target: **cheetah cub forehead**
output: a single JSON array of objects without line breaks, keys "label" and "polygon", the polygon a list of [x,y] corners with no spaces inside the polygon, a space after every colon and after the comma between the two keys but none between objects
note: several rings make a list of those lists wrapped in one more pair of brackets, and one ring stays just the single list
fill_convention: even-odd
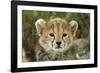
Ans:
[{"label": "cheetah cub forehead", "polygon": [[58,52],[59,51],[60,52],[68,49],[69,44],[73,41],[76,34],[77,28],[78,30],[78,25],[77,21],[73,20],[68,23],[65,19],[59,18],[55,18],[48,21],[45,21],[45,20],[41,18],[39,19],[35,22],[35,24],[38,36],[41,37],[39,39],[39,43],[41,46],[42,47],[47,51],[52,50]]}]

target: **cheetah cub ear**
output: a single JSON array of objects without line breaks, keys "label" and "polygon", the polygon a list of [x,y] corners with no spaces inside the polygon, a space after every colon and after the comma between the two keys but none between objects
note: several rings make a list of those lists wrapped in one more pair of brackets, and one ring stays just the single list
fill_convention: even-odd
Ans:
[{"label": "cheetah cub ear", "polygon": [[43,19],[39,19],[35,22],[35,26],[38,34],[40,36],[43,29],[46,23],[47,22]]},{"label": "cheetah cub ear", "polygon": [[72,33],[74,37],[76,36],[76,32],[78,28],[78,22],[74,20],[71,20],[73,21],[69,21],[71,22],[69,23],[71,27]]}]

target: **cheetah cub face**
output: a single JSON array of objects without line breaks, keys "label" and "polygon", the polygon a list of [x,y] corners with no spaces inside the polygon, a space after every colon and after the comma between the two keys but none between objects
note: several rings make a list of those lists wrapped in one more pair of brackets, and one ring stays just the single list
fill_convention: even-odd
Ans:
[{"label": "cheetah cub face", "polygon": [[48,21],[43,20],[45,19],[38,19],[35,23],[36,28],[37,32],[37,34],[38,34],[40,38],[39,39],[39,43],[41,46],[42,47],[47,51],[52,50],[58,52],[60,52],[68,49],[69,44],[72,42],[75,36],[78,26],[78,25],[77,21],[75,21],[73,20],[68,23],[65,19],[59,18],[55,18]]}]

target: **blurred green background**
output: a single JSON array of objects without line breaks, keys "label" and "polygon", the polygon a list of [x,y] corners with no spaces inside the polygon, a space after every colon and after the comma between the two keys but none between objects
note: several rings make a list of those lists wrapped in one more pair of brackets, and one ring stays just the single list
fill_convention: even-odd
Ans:
[{"label": "blurred green background", "polygon": [[[56,12],[42,11],[25,10],[23,10],[22,13],[22,35],[23,49],[24,47],[27,52],[29,58],[31,56],[35,57],[33,56],[35,55],[29,53],[31,52],[33,53],[34,51],[32,50],[35,46],[37,44],[38,38],[36,31],[35,25],[35,21],[40,18],[42,18],[46,20],[47,20],[58,17],[62,18],[69,22],[72,20],[76,20],[79,24],[78,28],[79,26],[76,36],[78,38],[84,38],[89,39],[90,33],[90,14],[88,13],[78,13],[64,12]],[[35,60],[35,58],[32,58],[32,60]]]}]

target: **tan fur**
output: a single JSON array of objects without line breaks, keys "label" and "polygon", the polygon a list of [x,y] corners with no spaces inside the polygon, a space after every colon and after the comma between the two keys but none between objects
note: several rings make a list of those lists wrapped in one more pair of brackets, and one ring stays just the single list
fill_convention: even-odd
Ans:
[{"label": "tan fur", "polygon": [[[49,20],[51,21],[46,21],[42,19],[38,19],[35,24],[36,26],[37,32],[40,37],[39,40],[39,44],[36,49],[36,55],[37,61],[46,60],[48,59],[45,59],[49,57],[49,60],[55,60],[57,59],[62,60],[64,59],[64,55],[63,52],[69,49],[68,47],[70,46],[68,45],[74,41],[74,38],[78,27],[78,23],[76,21],[72,21],[68,23],[66,20],[60,18],[56,18],[54,19]],[[57,46],[58,46],[56,42],[61,42],[60,47],[61,48],[57,48]],[[50,36],[50,34],[52,34],[53,32],[53,36]],[[62,36],[65,34],[66,34],[66,36]],[[41,55],[42,53],[42,57]],[[38,47],[39,46],[41,47]]]}]

